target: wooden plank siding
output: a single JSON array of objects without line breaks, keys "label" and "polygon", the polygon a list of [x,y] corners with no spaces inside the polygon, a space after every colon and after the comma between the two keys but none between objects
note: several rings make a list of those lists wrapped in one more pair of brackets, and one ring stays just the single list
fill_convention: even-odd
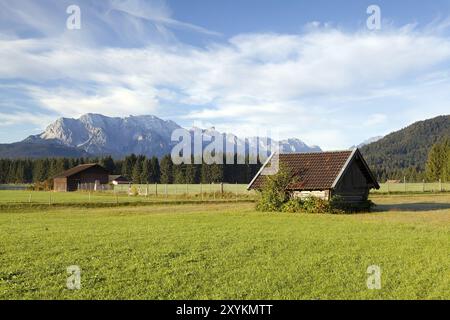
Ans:
[{"label": "wooden plank siding", "polygon": [[97,183],[101,185],[109,183],[109,172],[104,168],[99,165],[95,164],[88,164],[84,165],[81,165],[70,169],[62,173],[54,178],[54,191],[74,191],[78,190],[79,185],[84,184],[93,184]]}]

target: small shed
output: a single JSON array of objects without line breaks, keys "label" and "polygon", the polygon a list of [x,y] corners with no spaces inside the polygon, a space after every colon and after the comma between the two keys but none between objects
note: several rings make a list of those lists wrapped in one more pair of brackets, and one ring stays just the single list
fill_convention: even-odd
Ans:
[{"label": "small shed", "polygon": [[[278,156],[279,165],[290,171],[295,178],[293,183],[288,187],[295,197],[305,198],[313,196],[326,200],[330,200],[333,196],[337,195],[341,197],[344,202],[351,203],[357,203],[367,201],[370,189],[374,188],[379,190],[380,187],[375,177],[358,149],[348,151],[321,152],[313,153],[302,153],[280,154]],[[270,170],[268,170],[275,158],[271,156],[262,167],[250,183],[247,189],[262,189],[266,176]]]},{"label": "small shed", "polygon": [[130,182],[127,178],[121,175],[109,175],[109,183],[115,185],[125,184],[129,184]]},{"label": "small shed", "polygon": [[58,191],[62,192],[69,191],[76,191],[80,188],[89,189],[94,189],[101,185],[108,184],[109,180],[109,171],[103,167],[97,164],[83,164],[72,168],[54,177],[54,191]]}]

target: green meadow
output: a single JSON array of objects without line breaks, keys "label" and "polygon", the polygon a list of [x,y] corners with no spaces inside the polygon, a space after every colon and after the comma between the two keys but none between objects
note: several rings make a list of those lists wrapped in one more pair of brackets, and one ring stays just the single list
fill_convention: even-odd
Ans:
[{"label": "green meadow", "polygon": [[[379,205],[374,213],[340,215],[261,213],[254,211],[254,203],[196,203],[179,205],[174,203],[96,208],[49,206],[2,206],[0,216],[0,299],[450,299],[450,194],[432,195],[373,195],[372,200]],[[381,290],[369,290],[366,283],[369,276],[367,270],[372,264],[381,267]],[[74,264],[81,269],[81,290],[69,290],[66,285],[69,274],[66,269]],[[6,195],[1,191],[0,199]]]}]

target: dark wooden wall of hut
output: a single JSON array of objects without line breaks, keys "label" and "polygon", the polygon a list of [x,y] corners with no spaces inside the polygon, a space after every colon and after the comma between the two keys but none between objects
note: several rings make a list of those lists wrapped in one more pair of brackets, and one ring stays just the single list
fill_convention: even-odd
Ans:
[{"label": "dark wooden wall of hut", "polygon": [[368,179],[367,178],[361,169],[363,165],[360,159],[354,159],[347,169],[333,192],[333,195],[337,195],[343,198],[347,202],[351,203],[364,201],[368,199],[369,189]]}]

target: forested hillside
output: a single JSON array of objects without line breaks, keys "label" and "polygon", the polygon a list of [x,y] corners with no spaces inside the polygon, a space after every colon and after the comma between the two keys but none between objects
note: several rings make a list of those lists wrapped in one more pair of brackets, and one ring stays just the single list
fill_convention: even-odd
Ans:
[{"label": "forested hillside", "polygon": [[378,141],[362,147],[361,150],[366,160],[370,166],[375,172],[379,180],[383,182],[387,179],[401,179],[404,175],[410,180],[420,180],[425,177],[425,168],[428,154],[432,146],[446,137],[450,137],[450,116],[446,115],[423,121],[417,122],[401,130],[392,133]]}]

